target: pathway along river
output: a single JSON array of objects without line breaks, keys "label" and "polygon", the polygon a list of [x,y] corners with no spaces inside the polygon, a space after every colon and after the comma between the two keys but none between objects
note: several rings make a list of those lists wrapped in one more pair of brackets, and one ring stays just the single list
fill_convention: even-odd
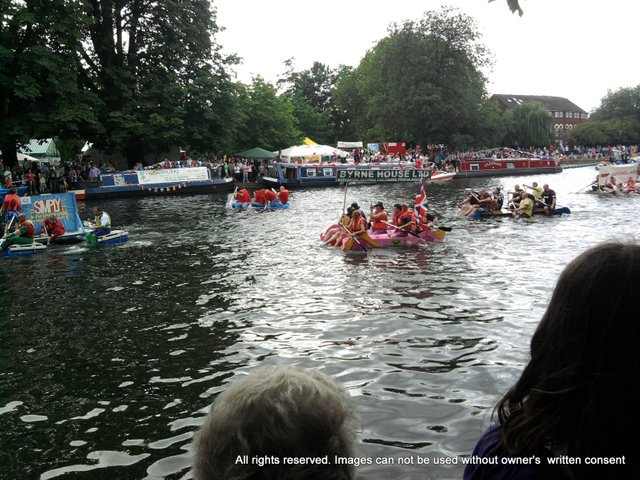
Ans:
[{"label": "pathway along river", "polygon": [[[129,243],[96,251],[77,246],[52,248],[44,256],[4,259],[0,268],[0,441],[0,478],[190,479],[191,441],[213,398],[235,377],[261,364],[282,362],[322,370],[347,386],[362,422],[358,454],[373,463],[358,468],[360,479],[460,478],[463,468],[457,456],[469,454],[489,418],[490,409],[500,394],[515,381],[525,362],[531,333],[541,317],[561,269],[578,253],[606,239],[637,239],[639,197],[575,194],[595,176],[591,166],[546,176],[463,180],[427,187],[431,205],[454,229],[443,244],[349,255],[321,245],[318,233],[335,221],[343,206],[343,188],[293,191],[289,211],[234,213],[225,209],[222,195],[131,199],[103,202],[115,225],[129,230]],[[466,186],[511,189],[515,183],[547,182],[558,192],[559,204],[570,206],[573,214],[518,223],[510,219],[479,221],[455,218],[456,204]],[[380,199],[388,207],[399,201],[413,201],[416,185],[350,186],[347,198],[365,207]],[[80,210],[86,219],[91,204]],[[448,460],[452,465],[433,464]]]}]

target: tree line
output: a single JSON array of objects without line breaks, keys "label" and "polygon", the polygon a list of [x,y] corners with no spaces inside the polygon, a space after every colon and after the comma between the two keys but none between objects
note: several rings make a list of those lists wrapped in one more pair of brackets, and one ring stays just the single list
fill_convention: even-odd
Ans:
[{"label": "tree line", "polygon": [[539,108],[529,106],[504,117],[488,97],[483,69],[491,64],[474,20],[451,7],[425,13],[422,18],[390,25],[386,36],[365,53],[358,66],[332,68],[316,61],[308,70],[296,71],[293,59],[286,61],[280,79],[273,84],[256,75],[248,85],[233,79],[233,67],[241,61],[234,55],[225,55],[215,39],[219,29],[215,9],[208,0],[6,0],[0,3],[0,145],[6,165],[16,164],[15,147],[33,138],[55,137],[63,158],[71,158],[87,138],[98,149],[125,157],[131,167],[146,153],[161,153],[178,144],[194,155],[223,155],[258,146],[274,151],[299,142],[306,135],[321,143],[334,144],[339,140],[405,141],[411,144],[445,144],[460,148],[492,146],[502,144],[549,145],[551,120]]}]

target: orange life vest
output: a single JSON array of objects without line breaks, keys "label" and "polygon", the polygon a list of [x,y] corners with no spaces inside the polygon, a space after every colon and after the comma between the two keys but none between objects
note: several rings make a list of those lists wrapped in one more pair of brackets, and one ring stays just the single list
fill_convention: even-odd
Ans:
[{"label": "orange life vest", "polygon": [[289,191],[285,189],[283,189],[277,195],[280,200],[282,204],[286,204],[288,202],[289,196]]},{"label": "orange life vest", "polygon": [[271,190],[265,190],[264,192],[264,196],[267,201],[269,203],[274,200],[278,196]]},{"label": "orange life vest", "polygon": [[[388,222],[388,217],[387,213],[382,210],[380,212],[376,212],[372,218],[372,229],[377,230],[387,230],[387,225],[383,222]],[[375,218],[375,216],[379,213],[384,213],[379,218]]]}]

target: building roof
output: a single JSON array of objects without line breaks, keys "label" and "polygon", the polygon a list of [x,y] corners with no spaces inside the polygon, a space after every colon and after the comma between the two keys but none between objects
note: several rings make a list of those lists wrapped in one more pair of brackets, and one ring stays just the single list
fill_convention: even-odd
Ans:
[{"label": "building roof", "polygon": [[541,104],[550,111],[562,111],[583,113],[587,113],[586,111],[579,107],[569,100],[563,97],[547,96],[525,95],[499,94],[494,94],[491,98],[499,101],[502,105],[508,109],[512,109],[522,104],[536,102]]},{"label": "building roof", "polygon": [[36,139],[31,139],[28,144],[24,146],[18,150],[19,152],[37,157],[40,156],[58,156],[60,155],[53,139],[44,139],[40,140]]}]

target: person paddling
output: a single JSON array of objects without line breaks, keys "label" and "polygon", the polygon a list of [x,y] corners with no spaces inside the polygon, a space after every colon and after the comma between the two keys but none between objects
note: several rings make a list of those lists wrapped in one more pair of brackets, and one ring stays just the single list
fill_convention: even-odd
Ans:
[{"label": "person paddling", "polygon": [[65,234],[66,230],[61,220],[56,218],[54,214],[44,220],[41,228],[43,233],[47,234],[50,243],[57,238]]},{"label": "person paddling", "polygon": [[95,245],[97,242],[97,238],[101,236],[107,235],[111,233],[111,218],[107,212],[103,211],[101,207],[94,207],[93,212],[95,217],[94,220],[94,228],[91,232],[87,233],[86,239],[88,243]]},{"label": "person paddling", "polygon": [[4,251],[8,250],[11,245],[16,245],[18,244],[23,245],[34,244],[35,230],[33,223],[28,219],[24,213],[20,213],[17,217],[18,225],[15,231],[11,233],[9,233],[2,246],[2,250]]},{"label": "person paddling", "polygon": [[5,236],[10,224],[13,219],[19,215],[22,210],[22,208],[19,196],[17,195],[17,191],[15,187],[11,187],[7,195],[5,195],[2,205],[1,210],[4,215],[5,226],[4,231]]},{"label": "person paddling", "polygon": [[282,205],[288,203],[289,197],[289,192],[284,186],[280,186],[277,196],[280,201]]},{"label": "person paddling", "polygon": [[384,209],[384,206],[382,202],[377,202],[371,209],[371,214],[370,216],[372,224],[371,226],[373,233],[386,233],[387,229],[388,216]]}]

